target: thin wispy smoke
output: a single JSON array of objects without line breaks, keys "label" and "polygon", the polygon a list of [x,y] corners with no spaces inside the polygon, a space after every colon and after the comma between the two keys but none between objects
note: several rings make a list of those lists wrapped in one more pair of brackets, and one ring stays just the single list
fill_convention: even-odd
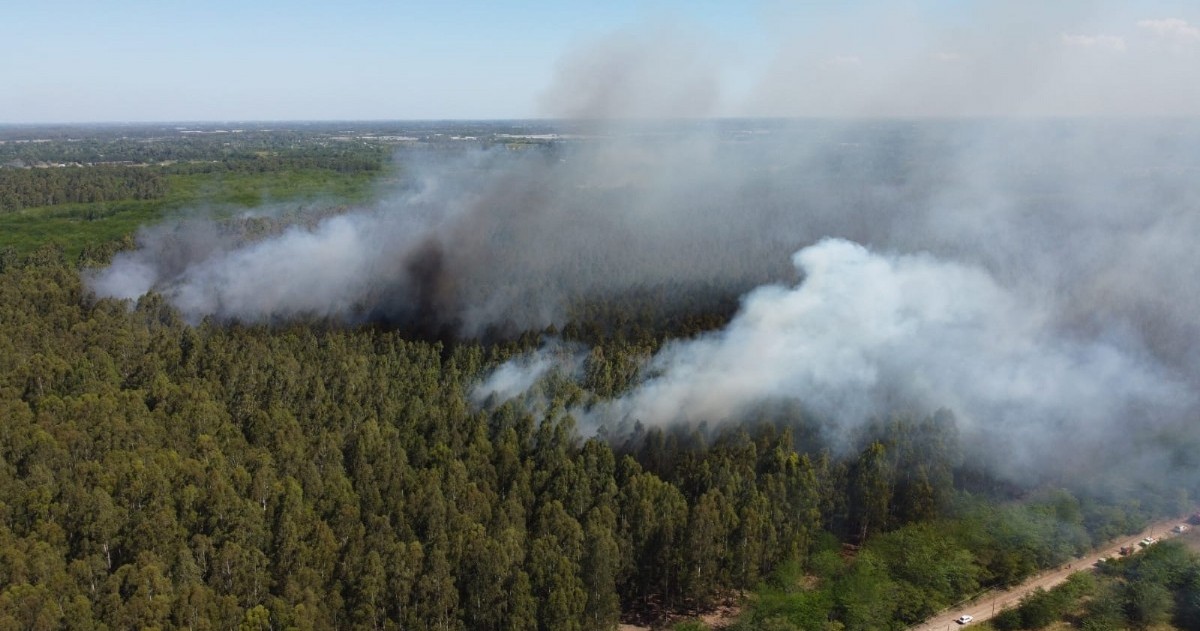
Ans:
[{"label": "thin wispy smoke", "polygon": [[769,46],[763,70],[752,71],[752,87],[733,110],[740,115],[779,116],[947,117],[1200,116],[1200,34],[1196,15],[1157,15],[1142,13],[1150,8],[1100,0],[1093,2],[1038,3],[1020,2],[977,2],[956,11],[951,26],[944,7],[923,7],[909,3],[827,10],[819,21],[813,19],[811,7],[781,4],[771,12],[775,46]]},{"label": "thin wispy smoke", "polygon": [[714,47],[701,33],[689,32],[677,25],[660,24],[649,28],[627,29],[587,43],[579,47],[560,62],[549,89],[541,97],[541,107],[544,113],[556,118],[597,121],[631,119],[693,118],[713,115],[721,97],[719,58]]},{"label": "thin wispy smoke", "polygon": [[490,399],[506,401],[526,392],[551,369],[556,366],[552,358],[540,354],[536,354],[507,362],[495,370],[483,381],[472,388],[471,395],[472,401],[477,405],[481,405]]},{"label": "thin wispy smoke", "polygon": [[[578,380],[587,354],[581,346],[557,339],[551,339],[535,352],[522,355],[506,362],[494,370],[484,379],[471,387],[469,395],[472,403],[478,407],[485,407],[491,403],[501,403],[523,396],[529,398],[538,382],[554,372],[567,379]],[[545,397],[534,395],[538,403],[546,405]]]}]

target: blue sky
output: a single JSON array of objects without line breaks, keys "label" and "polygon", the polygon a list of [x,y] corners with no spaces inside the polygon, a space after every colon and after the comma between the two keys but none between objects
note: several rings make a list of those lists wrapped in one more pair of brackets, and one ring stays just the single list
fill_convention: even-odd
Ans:
[{"label": "blue sky", "polygon": [[587,114],[647,116],[809,115],[1188,114],[1200,80],[1200,4],[1194,0],[1141,2],[907,1],[718,2],[709,0],[506,2],[271,2],[212,0],[205,2],[46,2],[7,3],[0,11],[6,51],[0,59],[0,122],[324,119],[513,118]]}]

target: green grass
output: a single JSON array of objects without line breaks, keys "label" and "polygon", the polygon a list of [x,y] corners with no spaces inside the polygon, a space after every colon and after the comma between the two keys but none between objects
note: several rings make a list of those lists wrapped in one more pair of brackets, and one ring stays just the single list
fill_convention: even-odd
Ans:
[{"label": "green grass", "polygon": [[24,209],[20,211],[0,214],[0,248],[12,247],[19,253],[29,252],[46,243],[58,243],[73,258],[84,248],[119,239],[136,231],[138,227],[169,217],[201,212],[218,216],[275,203],[306,202],[332,205],[364,203],[371,198],[378,173],[339,173],[326,170],[313,169],[262,173],[226,173],[170,175],[168,194],[161,199],[69,204]]}]

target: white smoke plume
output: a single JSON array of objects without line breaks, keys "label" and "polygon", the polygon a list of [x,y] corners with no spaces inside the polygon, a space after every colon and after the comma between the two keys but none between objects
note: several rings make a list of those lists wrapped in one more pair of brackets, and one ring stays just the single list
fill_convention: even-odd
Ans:
[{"label": "white smoke plume", "polygon": [[[233,314],[250,321],[311,315],[321,317],[346,315],[342,311],[367,294],[378,270],[372,268],[387,261],[387,249],[398,232],[391,232],[388,240],[366,229],[370,226],[352,217],[332,217],[312,229],[294,227],[271,239],[241,244],[210,243],[208,247],[193,247],[214,233],[213,225],[195,222],[144,231],[139,238],[146,248],[117,256],[112,266],[92,279],[92,287],[98,294],[133,299],[153,289],[163,291],[173,304],[193,322],[207,315],[226,316]],[[173,249],[178,245],[191,246],[182,251]],[[163,264],[174,257],[179,263]]]},{"label": "white smoke plume", "polygon": [[[1136,338],[1114,331],[1082,335],[1065,326],[1043,293],[1007,288],[979,267],[940,260],[928,254],[880,254],[843,239],[827,239],[797,252],[792,259],[803,280],[794,286],[766,285],[749,292],[728,326],[695,339],[668,342],[642,369],[643,380],[623,396],[572,410],[590,431],[613,427],[691,425],[717,426],[759,419],[777,403],[790,410],[798,406],[822,425],[833,443],[849,446],[858,427],[899,414],[923,415],[947,408],[956,415],[966,451],[976,462],[1012,479],[1029,480],[1048,473],[1076,477],[1095,471],[1097,454],[1116,451],[1122,460],[1144,459],[1140,476],[1161,475],[1170,467],[1153,438],[1163,435],[1188,436],[1200,402],[1193,382],[1149,353]],[[523,394],[555,363],[544,349],[501,365],[480,388],[500,401]]]},{"label": "white smoke plume", "polygon": [[471,388],[471,399],[479,407],[489,400],[506,401],[526,392],[555,365],[552,358],[538,354],[524,357],[507,362],[495,370],[482,382]]},{"label": "white smoke plume", "polygon": [[490,403],[501,403],[529,393],[539,381],[555,371],[571,379],[577,379],[586,354],[583,350],[575,345],[552,339],[536,352],[522,355],[508,361],[489,373],[487,377],[470,389],[470,398],[476,407],[485,407]]},{"label": "white smoke plume", "polygon": [[[244,240],[210,222],[196,221],[145,229],[138,235],[139,249],[117,255],[110,267],[92,273],[89,286],[99,295],[131,299],[151,290],[161,293],[193,323],[211,315],[221,321],[259,322],[302,317],[338,318],[351,322],[383,320],[429,333],[474,337],[496,330],[514,332],[563,324],[573,301],[598,299],[639,286],[737,284],[740,291],[769,277],[761,266],[740,264],[741,252],[794,247],[796,240],[761,239],[753,215],[779,211],[773,207],[750,210],[740,227],[728,227],[725,214],[739,194],[740,175],[720,170],[730,155],[719,155],[709,139],[680,135],[646,145],[631,136],[515,153],[507,149],[462,152],[450,158],[420,154],[403,158],[409,188],[390,194],[375,205],[257,240]],[[693,186],[697,177],[709,183],[702,190]]]},{"label": "white smoke plume", "polygon": [[[468,337],[512,334],[567,324],[578,305],[614,302],[631,290],[660,290],[670,297],[746,294],[742,310],[725,331],[666,347],[646,373],[653,376],[626,397],[590,413],[649,421],[734,419],[760,401],[791,399],[846,425],[894,408],[950,407],[974,436],[1052,449],[1066,437],[1097,447],[1170,425],[1193,437],[1200,369],[1200,255],[1200,126],[1194,118],[739,120],[677,122],[644,120],[705,114],[722,101],[719,64],[694,37],[674,38],[665,50],[637,33],[596,42],[568,60],[544,98],[548,114],[600,117],[601,122],[545,124],[547,128],[587,137],[532,150],[407,151],[398,158],[407,183],[370,207],[254,241],[242,240],[205,221],[143,230],[138,246],[89,279],[97,295],[127,298],[159,291],[189,318],[262,322],[301,317],[383,321],[417,332]],[[920,39],[922,46],[865,53],[799,38],[781,51],[745,111],[774,115],[832,113],[939,115],[1196,114],[1197,50],[1187,36],[1171,45],[1147,41],[1135,18],[1116,26],[1045,25],[1030,46],[998,46],[986,38]],[[516,392],[545,370],[535,361],[489,386],[497,398]],[[1063,32],[1123,37],[1125,52],[1064,43]],[[786,257],[798,251],[799,285]]]},{"label": "white smoke plume", "polygon": [[1029,464],[1021,455],[1042,451],[1048,445],[1079,444],[1116,435],[1135,416],[1144,432],[1177,418],[1196,403],[1194,393],[1143,354],[1102,339],[1078,339],[1057,330],[1051,312],[1036,299],[1004,289],[981,269],[940,261],[926,254],[883,256],[849,241],[829,239],[795,253],[794,262],[805,279],[795,287],[766,286],[747,294],[738,313],[725,329],[698,339],[668,344],[650,363],[647,380],[621,399],[597,406],[587,413],[591,421],[636,420],[651,424],[736,421],[767,401],[797,401],[820,418],[850,426],[904,410],[927,412],[945,406],[957,413],[964,434],[971,438],[1040,437],[1039,444],[1013,453],[1009,464]]},{"label": "white smoke plume", "polygon": [[1200,158],[1194,150],[1200,127],[1186,121],[1070,122],[781,123],[733,121],[651,138],[632,134],[520,152],[505,149],[429,157],[418,150],[401,158],[410,185],[365,208],[256,240],[244,240],[208,221],[145,228],[139,235],[139,249],[119,254],[108,268],[91,273],[90,286],[98,295],[132,299],[150,290],[162,293],[193,323],[207,316],[251,322],[306,317],[388,321],[402,327],[469,337],[564,326],[579,302],[604,302],[636,289],[659,288],[678,296],[708,292],[736,296],[764,283],[792,281],[786,256],[827,236],[848,239],[882,251],[922,253],[984,269],[1001,286],[1036,298],[1047,319],[1081,337],[1121,333],[1191,380],[1200,372],[1200,292],[1189,290],[1200,271],[1193,245],[1200,235]]}]

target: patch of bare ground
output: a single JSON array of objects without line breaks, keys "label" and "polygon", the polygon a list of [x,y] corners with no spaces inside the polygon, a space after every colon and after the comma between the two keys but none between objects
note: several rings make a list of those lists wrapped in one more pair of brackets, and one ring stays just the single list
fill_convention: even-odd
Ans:
[{"label": "patch of bare ground", "polygon": [[735,623],[743,608],[742,604],[747,594],[741,591],[732,591],[715,598],[710,605],[704,608],[682,609],[673,611],[659,612],[651,621],[645,618],[629,619],[618,626],[618,631],[651,631],[669,629],[676,624],[690,620],[698,620],[711,630],[727,629]]},{"label": "patch of bare ground", "polygon": [[705,624],[708,628],[714,630],[725,629],[733,625],[742,612],[742,599],[740,597],[729,599],[721,603],[712,611],[699,616],[699,620]]},{"label": "patch of bare ground", "polygon": [[806,574],[801,577],[797,582],[797,585],[801,590],[808,591],[816,589],[820,583],[820,579],[818,576]]}]

